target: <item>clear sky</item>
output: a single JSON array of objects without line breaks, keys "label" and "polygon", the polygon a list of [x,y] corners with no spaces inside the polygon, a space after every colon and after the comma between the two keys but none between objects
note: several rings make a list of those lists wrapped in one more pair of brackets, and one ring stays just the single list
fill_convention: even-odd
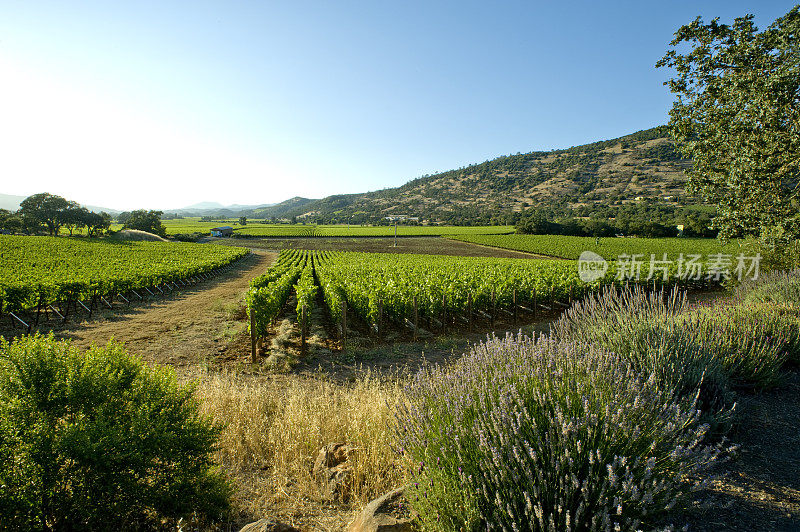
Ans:
[{"label": "clear sky", "polygon": [[670,72],[654,68],[678,27],[701,15],[707,20],[719,16],[724,23],[751,12],[762,29],[793,6],[791,1],[583,1],[537,2],[403,1],[325,2],[285,1],[92,1],[0,0],[0,193],[26,195],[46,190],[83,203],[115,208],[178,208],[201,201],[247,204],[275,203],[297,195],[314,198],[393,187],[424,174],[452,169],[505,154],[566,147],[623,135],[667,122],[672,96],[662,84]]}]

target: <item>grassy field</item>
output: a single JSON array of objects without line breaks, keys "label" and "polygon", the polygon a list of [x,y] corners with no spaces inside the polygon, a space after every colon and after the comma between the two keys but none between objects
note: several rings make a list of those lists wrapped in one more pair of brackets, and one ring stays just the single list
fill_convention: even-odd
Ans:
[{"label": "grassy field", "polygon": [[[282,225],[272,226],[249,224],[245,227],[236,228],[236,233],[241,235],[271,237],[291,236],[312,237],[384,237],[395,236],[395,226],[357,226],[335,225]],[[397,236],[437,236],[467,234],[472,235],[509,233],[515,230],[510,226],[477,226],[473,227],[439,226],[397,226]]]},{"label": "grassy field", "polygon": [[691,238],[603,238],[555,235],[487,235],[473,234],[448,236],[456,240],[500,248],[568,259],[578,259],[583,251],[592,251],[601,255],[607,260],[615,260],[621,255],[642,255],[641,259],[648,259],[652,253],[659,259],[666,253],[669,259],[674,260],[681,254],[687,255],[698,254],[705,258],[710,255],[721,253],[738,254],[738,248],[735,243],[724,247],[717,239]]},{"label": "grassy field", "polygon": [[[255,222],[249,222],[243,226],[238,224],[238,219],[228,219],[224,221],[202,222],[198,217],[162,221],[169,235],[198,232],[210,235],[210,229],[220,226],[228,225],[233,228],[236,234],[242,235],[264,237],[381,237],[395,236],[395,226],[326,225],[280,224],[267,224]],[[438,226],[409,226],[399,225],[397,231],[398,236],[437,236],[467,234],[471,235],[488,234],[506,234],[514,231],[513,226],[480,226],[470,227]]]}]

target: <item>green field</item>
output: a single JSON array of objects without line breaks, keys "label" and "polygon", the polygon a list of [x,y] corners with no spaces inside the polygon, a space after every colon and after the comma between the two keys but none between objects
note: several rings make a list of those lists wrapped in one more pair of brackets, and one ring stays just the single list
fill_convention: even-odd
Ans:
[{"label": "green field", "polygon": [[94,293],[111,294],[142,288],[189,277],[223,266],[249,253],[247,249],[235,247],[202,245],[185,243],[111,241],[81,238],[0,235],[0,309],[7,311],[25,310],[36,306],[40,301],[45,304],[70,299],[90,297]]},{"label": "green field", "polygon": [[210,229],[220,226],[228,225],[232,227],[238,227],[238,219],[234,220],[207,222],[201,222],[199,217],[186,218],[170,220],[162,220],[162,224],[166,229],[167,235],[186,234],[197,232],[205,234],[210,234]]},{"label": "green field", "polygon": [[669,260],[676,260],[682,253],[685,257],[691,255],[701,255],[704,261],[710,255],[722,253],[738,254],[736,243],[725,247],[716,239],[692,238],[600,238],[558,235],[514,235],[456,235],[448,237],[461,241],[512,250],[568,259],[578,259],[583,251],[593,251],[608,260],[615,260],[622,255],[641,255],[640,260],[649,260],[652,253],[659,260],[665,252]]},{"label": "green field", "polygon": [[[395,235],[395,226],[324,225],[305,224],[268,224],[250,221],[244,226],[238,224],[238,219],[229,219],[224,221],[202,222],[197,217],[162,221],[168,235],[183,234],[197,232],[209,234],[212,228],[228,225],[234,229],[235,234],[259,237],[386,237]],[[506,234],[514,231],[514,226],[476,226],[472,227],[456,226],[415,226],[399,225],[397,229],[398,236],[434,236],[453,235]]]},{"label": "green field", "polygon": [[[237,234],[253,236],[270,237],[302,236],[313,237],[382,237],[395,236],[395,226],[300,225],[278,225],[248,224],[247,226],[235,228]],[[408,226],[398,225],[397,230],[397,236],[435,236],[469,234],[467,235],[498,234],[513,232],[514,228],[510,226],[476,226],[472,227],[452,226]]]}]

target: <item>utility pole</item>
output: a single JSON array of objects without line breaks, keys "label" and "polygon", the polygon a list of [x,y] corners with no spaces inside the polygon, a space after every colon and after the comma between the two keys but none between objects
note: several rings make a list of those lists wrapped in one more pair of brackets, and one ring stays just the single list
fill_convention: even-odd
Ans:
[{"label": "utility pole", "polygon": [[395,221],[395,226],[394,243],[394,247],[397,247],[397,229],[398,223],[396,219]]}]

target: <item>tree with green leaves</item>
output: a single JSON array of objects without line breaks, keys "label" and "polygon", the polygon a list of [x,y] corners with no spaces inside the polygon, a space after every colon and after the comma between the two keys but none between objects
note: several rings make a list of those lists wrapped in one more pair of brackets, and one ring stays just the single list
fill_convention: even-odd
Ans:
[{"label": "tree with green leaves", "polygon": [[723,238],[753,235],[784,243],[800,236],[800,92],[800,6],[796,6],[761,32],[754,24],[752,15],[736,18],[732,25],[721,24],[717,18],[705,25],[700,17],[676,31],[672,47],[656,66],[674,68],[675,76],[666,83],[677,98],[670,112],[670,130],[682,153],[693,160],[693,167],[689,174],[689,192],[698,195],[717,207],[714,223]]},{"label": "tree with green leaves", "polygon": [[84,207],[73,201],[68,201],[66,209],[62,212],[60,217],[64,227],[66,227],[71,237],[76,229],[81,229],[86,226],[86,222],[89,211]]},{"label": "tree with green leaves", "polygon": [[166,236],[166,229],[161,222],[162,211],[152,210],[134,210],[129,216],[124,224],[124,228],[144,231],[164,237]]},{"label": "tree with green leaves", "polygon": [[0,209],[0,231],[13,234],[24,229],[24,223],[20,216],[6,209]]},{"label": "tree with green leaves", "polygon": [[63,223],[63,214],[67,209],[69,205],[67,200],[63,197],[47,193],[39,193],[28,197],[20,203],[20,207],[17,212],[23,219],[26,226],[34,230],[45,224],[49,232],[50,236],[57,236]]},{"label": "tree with green leaves", "polygon": [[92,212],[88,212],[85,220],[87,231],[89,236],[99,236],[110,227],[112,220],[111,215],[105,212],[98,213]]}]

